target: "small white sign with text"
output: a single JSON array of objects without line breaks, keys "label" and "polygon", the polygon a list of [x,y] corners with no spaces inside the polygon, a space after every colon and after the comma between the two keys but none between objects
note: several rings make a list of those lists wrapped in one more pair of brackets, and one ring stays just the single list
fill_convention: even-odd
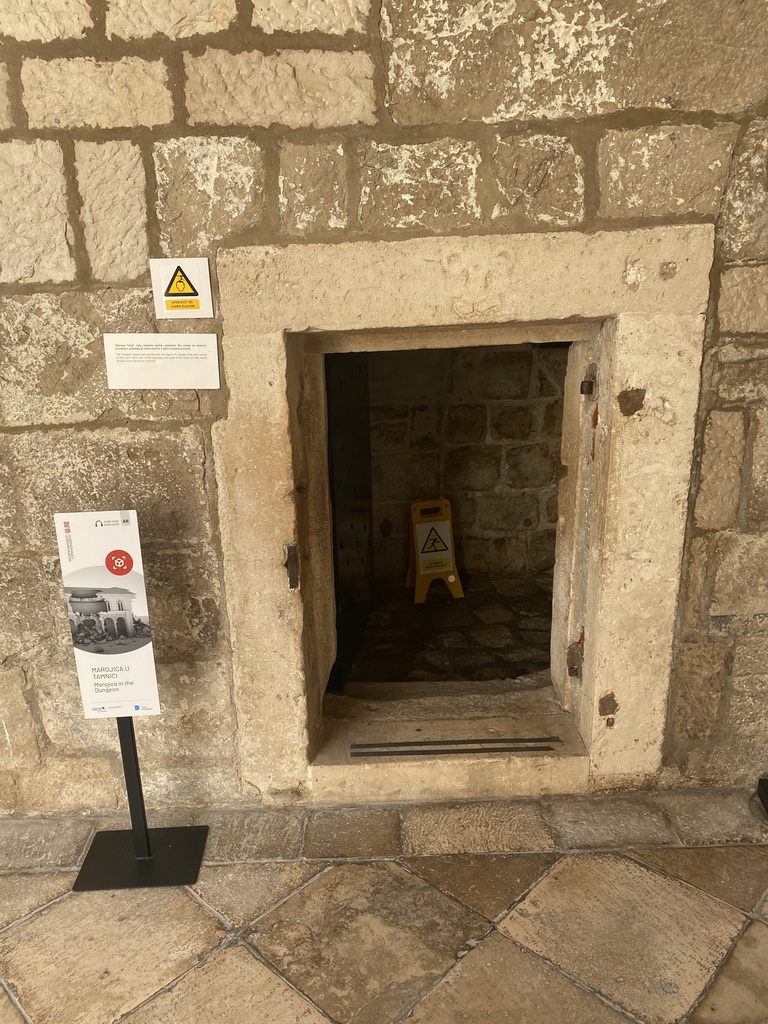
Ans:
[{"label": "small white sign with text", "polygon": [[217,334],[103,334],[108,387],[112,389],[217,389],[220,385]]}]

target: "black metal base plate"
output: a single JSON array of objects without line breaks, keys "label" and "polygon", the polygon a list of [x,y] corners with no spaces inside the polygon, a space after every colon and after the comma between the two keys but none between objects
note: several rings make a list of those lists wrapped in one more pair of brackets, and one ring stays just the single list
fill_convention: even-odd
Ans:
[{"label": "black metal base plate", "polygon": [[132,830],[99,832],[95,835],[73,887],[73,891],[87,891],[187,885],[194,884],[197,880],[207,838],[208,825],[149,829],[151,857],[146,860],[137,860],[135,856]]}]

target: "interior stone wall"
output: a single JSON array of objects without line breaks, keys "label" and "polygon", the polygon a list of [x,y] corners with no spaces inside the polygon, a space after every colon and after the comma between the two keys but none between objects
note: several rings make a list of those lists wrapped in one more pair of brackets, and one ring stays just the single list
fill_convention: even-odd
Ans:
[{"label": "interior stone wall", "polygon": [[107,390],[101,331],[221,330],[220,322],[154,323],[148,287],[147,256],[210,256],[229,246],[525,231],[607,231],[660,223],[715,222],[717,230],[679,631],[662,783],[752,780],[768,762],[768,575],[768,63],[768,21],[763,0],[552,0],[525,6],[497,0],[469,7],[461,0],[164,0],[16,0],[0,5],[0,689],[0,808],[3,812],[114,807],[123,799],[113,726],[82,721],[61,601],[52,513],[91,507],[136,507],[140,514],[165,715],[139,724],[149,802],[197,805],[259,800],[237,771],[238,720],[231,693],[226,596],[223,591],[211,427],[227,413],[227,393]]},{"label": "interior stone wall", "polygon": [[568,346],[522,345],[479,348],[418,350],[369,354],[375,577],[402,582],[409,564],[410,503],[440,496],[451,500],[458,571],[500,574],[519,574],[553,567],[562,420],[562,396]]}]

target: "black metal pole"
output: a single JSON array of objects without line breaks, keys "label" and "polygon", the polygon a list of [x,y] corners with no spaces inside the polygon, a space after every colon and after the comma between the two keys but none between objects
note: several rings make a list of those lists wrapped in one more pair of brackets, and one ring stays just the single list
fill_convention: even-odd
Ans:
[{"label": "black metal pole", "polygon": [[143,795],[133,721],[132,717],[117,717],[117,723],[130,813],[135,854],[137,860],[146,860],[151,858],[148,827]]}]

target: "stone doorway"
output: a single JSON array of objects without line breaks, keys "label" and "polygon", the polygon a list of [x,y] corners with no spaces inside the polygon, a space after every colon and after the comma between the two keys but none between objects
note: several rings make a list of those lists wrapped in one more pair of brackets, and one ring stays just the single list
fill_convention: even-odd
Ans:
[{"label": "stone doorway", "polygon": [[[268,801],[327,801],[518,795],[640,783],[659,769],[671,668],[712,244],[712,228],[696,225],[609,232],[414,239],[406,242],[251,248],[222,253],[218,265],[224,317],[224,363],[230,394],[229,416],[214,428],[222,540],[231,625],[242,778]],[[553,613],[552,676],[559,703],[571,713],[585,751],[576,770],[560,771],[551,757],[510,755],[490,773],[481,757],[444,770],[444,762],[420,763],[418,792],[411,773],[390,762],[340,766],[323,761],[322,698],[335,650],[329,503],[324,448],[323,358],[327,352],[396,347],[392,332],[423,330],[420,345],[456,346],[456,332],[473,333],[474,345],[496,324],[515,334],[513,344],[572,341],[569,376],[594,383],[590,400],[566,387],[564,422],[576,418],[578,429],[564,429],[567,475],[561,483]],[[296,544],[301,557],[298,587],[295,570]]]}]

